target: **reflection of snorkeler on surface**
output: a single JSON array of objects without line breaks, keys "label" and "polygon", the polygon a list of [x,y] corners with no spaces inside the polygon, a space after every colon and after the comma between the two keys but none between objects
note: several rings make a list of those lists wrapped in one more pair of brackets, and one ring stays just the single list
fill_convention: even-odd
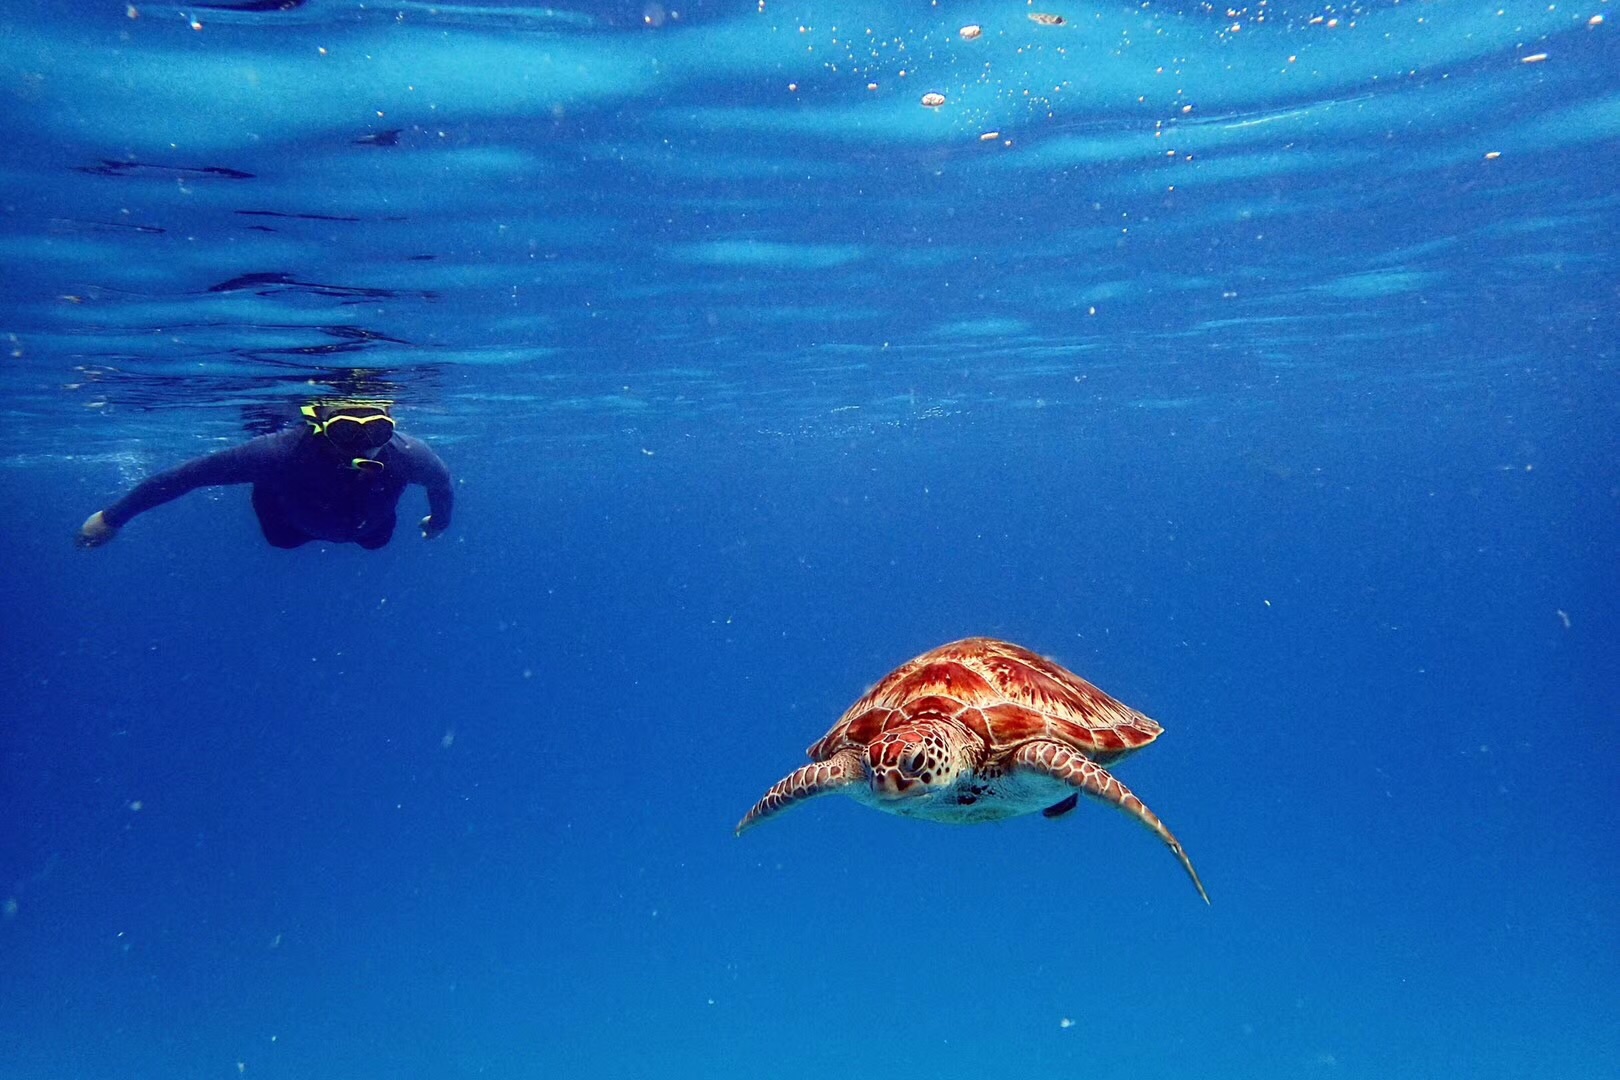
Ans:
[{"label": "reflection of snorkeler on surface", "polygon": [[425,487],[431,512],[419,522],[423,537],[431,540],[450,526],[453,500],[451,476],[432,448],[397,431],[387,401],[343,400],[303,406],[306,426],[262,436],[242,445],[199,457],[145,480],[112,505],[92,515],[82,526],[77,543],[86,548],[106,544],[135,516],[202,486],[252,483],[251,501],[266,540],[277,548],[294,548],[310,541],[352,542],[370,550],[386,545],[395,529],[397,504],[408,483]]}]

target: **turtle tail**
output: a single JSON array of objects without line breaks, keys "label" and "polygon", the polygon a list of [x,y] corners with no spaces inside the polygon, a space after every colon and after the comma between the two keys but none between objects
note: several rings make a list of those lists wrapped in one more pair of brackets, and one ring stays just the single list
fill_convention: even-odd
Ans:
[{"label": "turtle tail", "polygon": [[749,811],[737,825],[735,832],[739,835],[764,819],[802,801],[839,790],[865,779],[860,753],[851,748],[845,748],[826,759],[805,765],[777,782]]}]

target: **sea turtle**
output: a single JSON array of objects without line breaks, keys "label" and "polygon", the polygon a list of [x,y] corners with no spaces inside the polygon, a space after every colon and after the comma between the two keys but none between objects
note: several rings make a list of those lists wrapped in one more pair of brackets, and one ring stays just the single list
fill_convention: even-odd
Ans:
[{"label": "sea turtle", "polygon": [[969,638],[935,648],[894,670],[855,703],[807,753],[812,761],[776,783],[737,825],[738,833],[798,802],[832,792],[846,793],[865,805],[901,815],[953,823],[999,820],[1038,811],[1053,818],[1073,809],[1081,793],[1123,809],[1157,834],[1172,850],[1207,904],[1208,896],[1181,845],[1156,815],[1103,767],[1158,738],[1162,726],[1055,663],[1017,645],[988,638]]}]

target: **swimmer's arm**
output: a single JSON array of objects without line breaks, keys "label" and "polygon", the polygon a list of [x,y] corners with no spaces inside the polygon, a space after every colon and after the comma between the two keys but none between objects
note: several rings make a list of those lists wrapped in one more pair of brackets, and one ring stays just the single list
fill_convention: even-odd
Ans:
[{"label": "swimmer's arm", "polygon": [[277,435],[259,437],[245,444],[199,457],[148,478],[101,512],[102,521],[113,529],[120,529],[132,518],[200,487],[254,482],[262,478],[278,455],[278,447],[283,440]]},{"label": "swimmer's arm", "polygon": [[452,517],[454,498],[453,480],[447,467],[434,451],[424,443],[414,439],[409,442],[407,457],[409,464],[408,479],[425,487],[431,513],[421,522],[425,536],[435,536],[448,528]]}]

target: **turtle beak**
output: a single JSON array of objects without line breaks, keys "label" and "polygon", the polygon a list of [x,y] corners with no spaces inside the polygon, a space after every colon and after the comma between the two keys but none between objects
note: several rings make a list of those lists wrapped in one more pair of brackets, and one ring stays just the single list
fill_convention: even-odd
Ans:
[{"label": "turtle beak", "polygon": [[898,770],[892,769],[883,769],[872,772],[870,784],[873,793],[877,798],[888,801],[907,800],[926,796],[932,793],[927,785],[915,777],[908,777]]}]

